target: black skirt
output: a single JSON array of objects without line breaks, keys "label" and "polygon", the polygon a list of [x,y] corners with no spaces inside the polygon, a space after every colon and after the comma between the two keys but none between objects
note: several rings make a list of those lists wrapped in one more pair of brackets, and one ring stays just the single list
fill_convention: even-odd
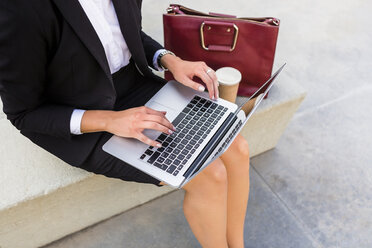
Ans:
[{"label": "black skirt", "polygon": [[[136,68],[132,61],[130,64],[113,74],[114,85],[117,93],[117,100],[115,104],[115,110],[123,110],[135,107],[143,106],[157,91],[159,91],[166,81],[160,78],[156,79],[143,77]],[[130,165],[103,151],[102,147],[113,135],[109,133],[103,133],[103,134],[90,155],[80,168],[98,174],[113,178],[117,178],[125,181],[129,181],[152,184],[159,186],[160,181],[150,176]]]}]

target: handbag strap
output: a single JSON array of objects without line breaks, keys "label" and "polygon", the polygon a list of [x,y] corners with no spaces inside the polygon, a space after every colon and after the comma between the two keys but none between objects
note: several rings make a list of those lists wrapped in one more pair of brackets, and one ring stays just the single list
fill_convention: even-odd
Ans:
[{"label": "handbag strap", "polygon": [[249,17],[237,18],[236,16],[232,15],[221,14],[217,13],[209,12],[209,14],[202,12],[177,4],[170,4],[170,5],[167,9],[167,13],[169,14],[182,15],[189,15],[205,17],[211,17],[225,19],[253,21],[256,22],[264,23],[275,26],[279,26],[280,22],[279,19],[273,17],[269,17],[255,18]]}]

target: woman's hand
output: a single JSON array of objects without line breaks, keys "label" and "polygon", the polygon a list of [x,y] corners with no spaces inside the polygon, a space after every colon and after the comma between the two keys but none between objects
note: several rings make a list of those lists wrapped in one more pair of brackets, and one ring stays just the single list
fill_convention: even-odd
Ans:
[{"label": "woman's hand", "polygon": [[161,144],[149,138],[142,133],[144,129],[153,129],[170,135],[175,129],[174,127],[165,116],[166,112],[158,111],[143,106],[120,111],[101,111],[89,110],[84,113],[81,124],[81,132],[84,133],[102,131],[106,131],[118,136],[137,139],[151,146],[161,147]]},{"label": "woman's hand", "polygon": [[199,77],[206,85],[211,99],[216,99],[219,97],[218,90],[218,83],[217,78],[215,73],[212,69],[207,66],[205,62],[192,62],[183,60],[171,54],[165,54],[161,59],[161,64],[167,68],[173,75],[176,80],[181,83],[189,87],[199,91],[204,91],[204,86],[192,80],[194,76]]}]

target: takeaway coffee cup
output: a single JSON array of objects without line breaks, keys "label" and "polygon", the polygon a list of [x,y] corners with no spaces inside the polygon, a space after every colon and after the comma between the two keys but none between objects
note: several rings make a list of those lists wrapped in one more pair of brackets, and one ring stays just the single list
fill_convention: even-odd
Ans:
[{"label": "takeaway coffee cup", "polygon": [[222,68],[221,68],[216,71],[216,75],[219,83],[219,95],[221,98],[231,102],[235,103],[236,98],[239,85],[240,81],[241,81],[242,77],[241,73],[237,69],[230,67],[224,67]]}]

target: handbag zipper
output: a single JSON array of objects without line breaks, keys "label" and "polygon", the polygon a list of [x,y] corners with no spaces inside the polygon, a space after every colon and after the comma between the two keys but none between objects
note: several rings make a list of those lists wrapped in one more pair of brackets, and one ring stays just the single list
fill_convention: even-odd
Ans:
[{"label": "handbag zipper", "polygon": [[182,15],[187,15],[196,17],[211,18],[216,18],[216,17],[227,20],[243,20],[251,22],[259,23],[264,24],[275,26],[279,26],[280,21],[276,18],[271,17],[259,18],[249,18],[247,17],[239,18],[223,17],[215,15],[211,15],[188,8],[181,5],[179,5],[171,4],[167,9],[168,14]]}]

